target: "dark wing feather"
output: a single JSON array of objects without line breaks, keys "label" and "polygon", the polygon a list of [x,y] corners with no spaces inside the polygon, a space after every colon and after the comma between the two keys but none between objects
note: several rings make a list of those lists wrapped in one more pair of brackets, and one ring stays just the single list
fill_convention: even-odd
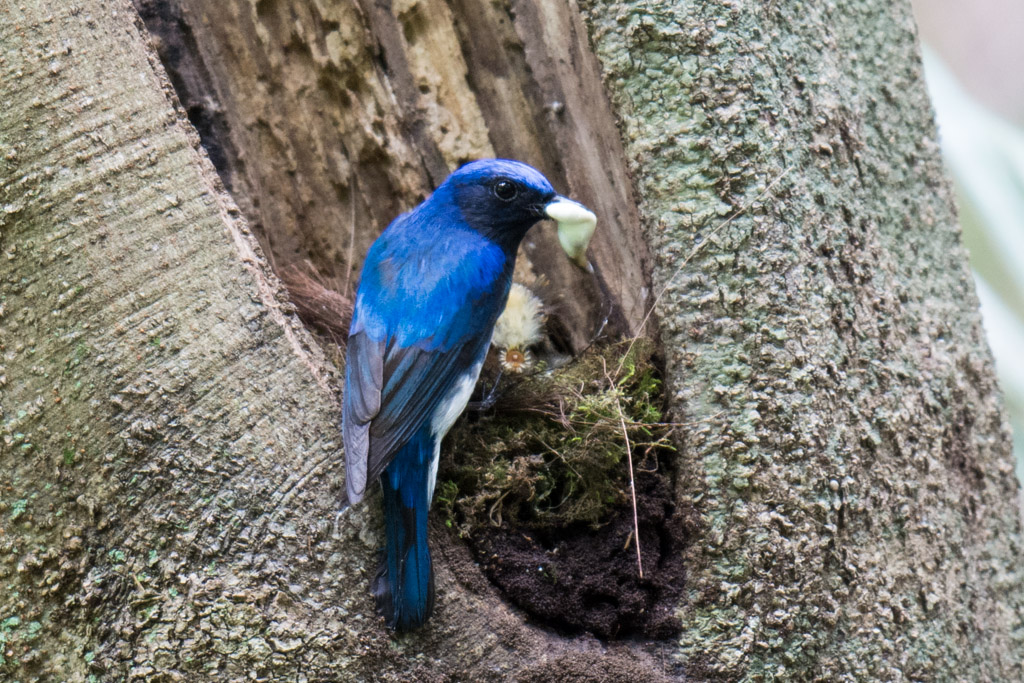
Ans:
[{"label": "dark wing feather", "polygon": [[401,348],[391,344],[385,351],[384,343],[371,341],[364,332],[349,336],[346,366],[346,388],[343,413],[343,428],[346,457],[346,479],[350,505],[358,502],[364,494],[366,483],[377,478],[390,462],[394,455],[434,413],[438,406],[464,374],[482,358],[490,338],[485,335],[473,335],[445,350],[424,351],[416,346]]},{"label": "dark wing feather", "polygon": [[446,350],[423,351],[415,347],[390,349],[384,367],[392,366],[396,370],[389,377],[385,371],[385,386],[382,393],[381,410],[370,427],[370,469],[376,477],[387,465],[393,455],[433,414],[458,381],[481,359],[489,342],[489,337],[476,336],[465,340]]},{"label": "dark wing feather", "polygon": [[347,347],[347,355],[345,369],[345,390],[343,400],[343,415],[342,426],[346,465],[346,485],[349,504],[357,503],[364,495],[367,482],[370,478],[367,471],[370,442],[370,424],[380,410],[383,381],[383,342],[372,341],[364,332],[349,336]]}]

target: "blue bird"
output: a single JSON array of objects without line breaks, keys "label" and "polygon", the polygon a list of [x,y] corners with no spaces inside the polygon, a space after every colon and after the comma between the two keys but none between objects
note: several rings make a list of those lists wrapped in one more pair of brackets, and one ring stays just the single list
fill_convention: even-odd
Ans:
[{"label": "blue bird", "polygon": [[342,424],[346,463],[346,486],[350,505],[362,500],[368,482],[379,477],[383,493],[386,539],[382,562],[371,587],[377,606],[392,629],[407,631],[421,626],[431,616],[434,600],[434,578],[427,538],[427,515],[434,490],[441,440],[465,407],[479,375],[495,324],[508,298],[517,249],[529,228],[545,217],[570,225],[595,221],[593,214],[580,204],[556,194],[546,177],[529,165],[509,160],[489,159],[469,163],[451,174],[421,205],[395,219],[372,245],[364,262],[347,344]]}]

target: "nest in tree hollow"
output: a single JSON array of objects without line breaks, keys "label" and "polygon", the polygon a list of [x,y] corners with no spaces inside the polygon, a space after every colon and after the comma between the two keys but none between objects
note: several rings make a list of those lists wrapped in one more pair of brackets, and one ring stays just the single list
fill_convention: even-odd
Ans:
[{"label": "nest in tree hollow", "polygon": [[499,526],[509,518],[518,526],[535,529],[585,523],[595,528],[606,521],[609,509],[625,503],[630,495],[626,451],[627,438],[638,470],[658,468],[658,452],[673,449],[668,437],[672,427],[663,423],[661,382],[651,358],[651,343],[641,340],[632,344],[625,342],[593,348],[565,367],[521,379],[504,388],[494,413],[459,424],[445,450],[453,455],[443,459],[436,497],[447,511],[449,523],[465,533],[480,525]]},{"label": "nest in tree hollow", "polygon": [[[483,570],[510,600],[544,623],[571,632],[588,631],[604,638],[628,637],[667,638],[677,634],[681,624],[674,614],[686,583],[683,552],[695,530],[692,515],[675,504],[669,460],[671,425],[663,424],[661,384],[649,342],[637,340],[590,349],[567,366],[523,378],[506,387],[493,413],[459,423],[445,449],[435,496],[448,524],[467,540]],[[636,472],[638,528],[645,573],[640,576],[626,450],[632,455]]]}]

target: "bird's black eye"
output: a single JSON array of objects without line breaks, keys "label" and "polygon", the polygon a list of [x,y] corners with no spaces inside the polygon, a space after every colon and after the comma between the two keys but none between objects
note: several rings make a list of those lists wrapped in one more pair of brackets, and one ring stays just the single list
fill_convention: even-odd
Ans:
[{"label": "bird's black eye", "polygon": [[511,201],[518,195],[518,188],[514,182],[507,180],[501,180],[493,185],[493,194],[499,199],[506,202]]}]

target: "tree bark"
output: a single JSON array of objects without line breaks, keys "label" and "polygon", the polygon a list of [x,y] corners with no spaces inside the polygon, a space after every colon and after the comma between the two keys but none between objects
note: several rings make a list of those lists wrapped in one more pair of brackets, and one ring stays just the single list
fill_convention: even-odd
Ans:
[{"label": "tree bark", "polygon": [[[693,550],[685,629],[678,654],[715,675],[832,680],[1021,680],[1020,522],[1007,425],[983,336],[948,181],[942,168],[909,3],[862,2],[750,8],[662,3],[586,3],[592,38],[622,123],[627,152],[644,206],[646,237],[659,257],[654,280],[662,296],[663,337],[677,407],[698,426],[687,435],[680,496],[701,508],[706,533]],[[709,244],[680,271],[679,257],[701,241]],[[722,217],[749,205],[744,214],[718,229]]]},{"label": "tree bark", "polygon": [[[497,156],[530,160],[557,185],[604,216],[591,252],[606,296],[616,303],[610,321],[621,332],[639,328],[648,290],[646,246],[637,230],[636,204],[611,111],[606,105],[596,60],[589,52],[578,12],[557,4],[522,4],[517,23],[509,22],[509,7],[497,2],[448,6],[444,1],[308,3],[181,0],[173,3],[137,0],[143,16],[158,38],[162,56],[192,121],[217,152],[220,172],[242,204],[275,267],[310,259],[324,276],[353,279],[370,244],[394,216],[420,202],[452,169],[474,158]],[[551,282],[552,302],[571,349],[583,349],[608,313],[593,282],[563,259],[552,232],[535,228],[522,248],[519,269],[542,271]]]},{"label": "tree bark", "polygon": [[[127,1],[84,0],[72,7],[31,1],[0,9],[0,170],[2,452],[0,456],[0,671],[18,680],[889,680],[1022,680],[1020,523],[1008,434],[927,103],[909,5],[878,0],[791,5],[636,3],[333,3],[194,1],[141,10],[157,33],[177,96]],[[343,489],[335,371],[292,312],[262,253],[278,265],[311,257],[322,271],[354,280],[360,255],[392,216],[415,203],[459,161],[490,154],[523,158],[598,212],[594,282],[560,264],[551,235],[538,231],[523,255],[567,295],[558,308],[571,346],[582,347],[613,302],[613,328],[661,340],[673,413],[685,426],[678,453],[678,502],[699,518],[676,641],[604,642],[532,625],[489,584],[457,538],[436,532],[439,610],[425,630],[396,639],[383,630],[366,591],[381,533],[372,503],[338,514]],[[195,123],[233,196],[228,198],[186,115]]]}]

